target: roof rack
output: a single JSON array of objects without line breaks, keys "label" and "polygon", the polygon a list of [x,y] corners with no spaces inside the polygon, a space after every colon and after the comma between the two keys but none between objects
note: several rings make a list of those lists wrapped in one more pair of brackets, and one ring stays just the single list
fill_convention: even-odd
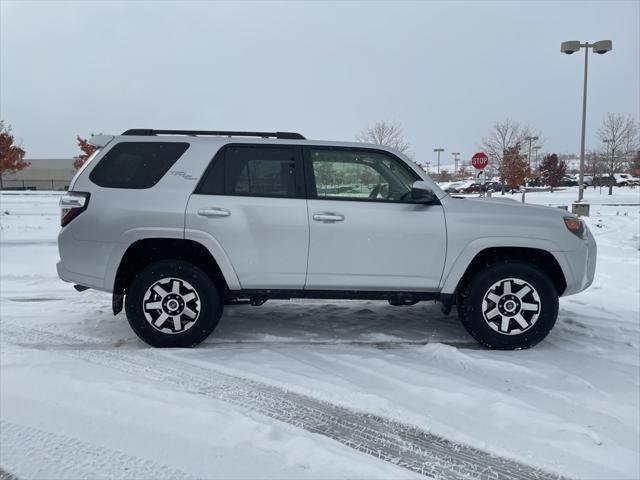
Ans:
[{"label": "roof rack", "polygon": [[271,138],[297,140],[305,140],[304,136],[298,133],[292,132],[257,132],[235,131],[218,131],[196,130],[165,130],[143,129],[128,129],[121,135],[133,136],[175,135],[200,136],[226,136],[228,137],[239,136]]}]

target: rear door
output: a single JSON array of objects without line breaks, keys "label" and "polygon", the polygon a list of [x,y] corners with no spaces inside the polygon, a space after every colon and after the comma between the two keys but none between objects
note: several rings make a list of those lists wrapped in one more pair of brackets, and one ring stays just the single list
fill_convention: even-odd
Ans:
[{"label": "rear door", "polygon": [[201,231],[213,238],[221,247],[235,271],[242,289],[302,289],[305,282],[309,235],[301,150],[298,146],[237,144],[225,146],[215,157],[189,201],[186,212],[185,227],[188,232]]},{"label": "rear door", "polygon": [[348,148],[308,147],[305,158],[309,192],[308,211],[310,226],[310,245],[306,289],[323,290],[434,291],[438,289],[446,254],[446,232],[443,208],[440,204],[426,205],[412,203],[410,193],[413,182],[422,179],[400,159],[386,152],[377,150]]}]

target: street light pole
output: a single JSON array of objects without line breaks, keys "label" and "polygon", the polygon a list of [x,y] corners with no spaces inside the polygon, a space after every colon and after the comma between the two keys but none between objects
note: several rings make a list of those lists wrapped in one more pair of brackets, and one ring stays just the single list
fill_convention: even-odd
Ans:
[{"label": "street light pole", "polygon": [[458,164],[459,158],[457,157],[461,154],[458,152],[452,152],[452,154],[454,157],[454,179],[455,179],[458,173]]},{"label": "street light pole", "polygon": [[440,153],[445,151],[444,150],[443,148],[436,148],[435,147],[434,152],[437,152],[437,175],[438,181],[441,181],[440,174]]},{"label": "street light pole", "polygon": [[525,141],[529,141],[529,152],[528,156],[529,172],[531,172],[531,159],[532,141],[536,141],[540,138],[537,136],[527,136],[526,138],[525,136]]},{"label": "street light pole", "polygon": [[533,150],[535,150],[535,169],[538,170],[539,170],[538,153],[538,152],[542,147],[538,145],[533,147]]},{"label": "street light pole", "polygon": [[588,46],[585,50],[584,77],[583,90],[583,102],[582,115],[581,136],[580,159],[579,184],[578,200],[579,202],[583,200],[584,192],[584,173],[586,130],[586,113],[587,91],[588,67]]},{"label": "street light pole", "polygon": [[587,91],[588,65],[588,49],[592,47],[595,53],[602,54],[612,50],[612,42],[609,40],[603,40],[591,44],[587,42],[582,44],[578,41],[568,41],[561,44],[561,53],[572,54],[584,47],[585,51],[584,74],[583,87],[583,95],[581,137],[580,164],[579,181],[578,202],[583,201],[584,185],[585,144],[586,126],[586,113]]}]

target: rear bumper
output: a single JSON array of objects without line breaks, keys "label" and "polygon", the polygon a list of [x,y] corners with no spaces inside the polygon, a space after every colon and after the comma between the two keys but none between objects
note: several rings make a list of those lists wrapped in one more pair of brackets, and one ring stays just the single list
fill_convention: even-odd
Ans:
[{"label": "rear bumper", "polygon": [[105,286],[104,274],[106,261],[105,259],[111,251],[110,245],[106,245],[99,242],[93,242],[79,241],[74,238],[70,226],[62,228],[58,236],[58,248],[60,260],[57,264],[57,269],[58,275],[63,281],[77,284],[99,290],[108,290]]},{"label": "rear bumper", "polygon": [[62,261],[59,261],[56,266],[58,275],[60,279],[66,282],[80,285],[100,290],[105,290],[104,285],[102,279],[85,275],[80,274],[67,270],[64,266]]}]

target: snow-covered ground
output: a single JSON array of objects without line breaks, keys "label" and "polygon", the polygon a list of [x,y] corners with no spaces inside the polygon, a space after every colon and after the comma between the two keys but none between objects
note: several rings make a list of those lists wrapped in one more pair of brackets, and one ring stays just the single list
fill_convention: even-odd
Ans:
[{"label": "snow-covered ground", "polygon": [[[410,469],[411,451],[420,461],[421,445],[444,445],[458,460],[464,454],[478,464],[492,460],[478,452],[437,442],[444,438],[507,459],[571,478],[640,478],[640,206],[607,206],[603,203],[640,204],[640,190],[621,188],[611,197],[589,188],[587,197],[594,205],[587,221],[599,244],[596,280],[587,292],[561,299],[559,321],[547,340],[529,351],[497,352],[480,349],[453,316],[446,317],[431,302],[409,307],[393,307],[381,302],[267,302],[263,307],[229,306],[215,334],[197,349],[165,351],[146,348],[130,330],[123,314],[111,315],[109,294],[92,291],[79,293],[56,277],[58,213],[56,194],[0,195],[0,469],[22,478],[383,478],[414,477]],[[526,194],[528,203],[569,204],[575,197],[575,188],[562,191]],[[456,474],[435,463],[422,473],[451,479]],[[479,469],[474,478],[489,478],[489,474]],[[403,456],[389,455],[400,444]]]}]

